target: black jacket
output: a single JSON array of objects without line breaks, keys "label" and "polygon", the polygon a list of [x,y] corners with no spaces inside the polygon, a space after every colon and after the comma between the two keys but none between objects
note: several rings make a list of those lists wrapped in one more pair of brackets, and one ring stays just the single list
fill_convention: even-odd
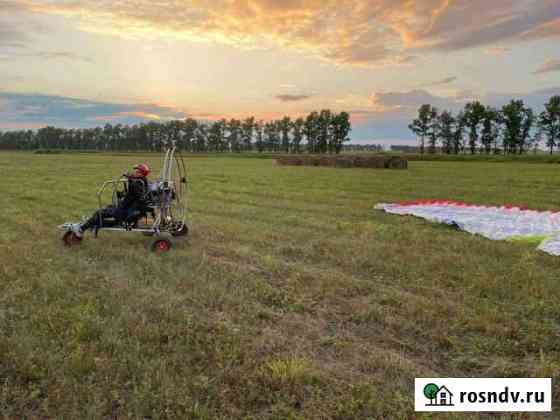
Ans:
[{"label": "black jacket", "polygon": [[148,183],[146,177],[136,177],[127,175],[127,180],[126,192],[119,205],[119,208],[124,209],[130,209],[134,208],[139,209],[145,207],[145,198],[148,191]]}]

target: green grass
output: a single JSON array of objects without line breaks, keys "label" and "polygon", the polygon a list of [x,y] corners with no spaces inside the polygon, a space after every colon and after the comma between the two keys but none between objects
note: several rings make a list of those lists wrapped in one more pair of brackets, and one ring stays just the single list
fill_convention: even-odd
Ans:
[{"label": "green grass", "polygon": [[[404,153],[396,151],[385,151],[381,152],[363,151],[343,151],[340,155],[367,156],[375,155],[388,156],[400,156],[410,161],[460,162],[507,163],[537,163],[560,164],[560,153],[555,151],[552,155],[544,151],[539,151],[536,155],[532,150],[521,155],[513,154],[494,154],[478,153],[473,156],[470,152],[458,154],[446,154],[439,152],[434,154]],[[225,152],[221,153],[207,152],[187,153],[188,158],[228,158],[247,159],[251,158],[256,159],[275,159],[279,157],[312,156],[327,156],[324,154],[313,154],[311,155],[304,151],[300,154],[287,153],[281,152],[266,152],[260,153],[256,151],[251,151],[247,152],[233,153]],[[75,150],[39,149],[32,152],[38,154],[95,154],[108,156],[109,152],[105,153],[97,150]],[[138,152],[122,151],[114,151],[109,154],[119,157],[130,156],[136,156]],[[142,152],[146,156],[158,156],[158,153]]]},{"label": "green grass", "polygon": [[[95,209],[97,185],[108,177],[117,176],[142,157],[76,154],[50,155],[0,153],[2,227],[0,234],[0,414],[7,418],[240,418],[269,419],[350,418],[401,419],[422,418],[413,413],[413,377],[557,377],[560,372],[560,316],[558,311],[560,259],[537,252],[532,244],[495,242],[415,219],[393,216],[372,210],[374,203],[427,198],[443,198],[489,204],[517,203],[538,209],[560,208],[560,172],[556,166],[526,163],[412,162],[408,171],[275,166],[271,160],[218,157],[189,159],[191,186],[189,201],[192,236],[166,256],[156,256],[144,249],[145,237],[102,233],[98,240],[88,237],[78,249],[63,248],[56,226]],[[560,400],[560,388],[554,379],[554,408]],[[146,155],[149,163],[158,167],[157,155]]]},{"label": "green grass", "polygon": [[560,154],[557,153],[551,154],[540,151],[536,155],[531,151],[522,155],[510,154],[506,155],[482,154],[471,155],[470,153],[454,155],[455,154],[444,154],[440,153],[432,154],[427,153],[423,155],[419,154],[409,154],[405,153],[401,155],[410,161],[414,161],[418,160],[423,161],[475,162],[491,162],[502,163],[506,162],[521,163],[539,163],[560,164]]}]

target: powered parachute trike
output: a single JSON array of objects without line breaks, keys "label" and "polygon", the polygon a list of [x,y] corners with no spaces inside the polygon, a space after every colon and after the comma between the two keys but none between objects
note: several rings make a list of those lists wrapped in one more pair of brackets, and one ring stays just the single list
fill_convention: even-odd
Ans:
[{"label": "powered parachute trike", "polygon": [[[105,231],[137,233],[152,237],[150,244],[150,249],[155,252],[167,252],[172,248],[174,238],[188,236],[186,195],[187,189],[187,176],[185,163],[174,142],[170,146],[165,147],[162,166],[159,177],[154,181],[149,183],[144,199],[145,206],[143,210],[137,212],[124,220],[104,219],[100,216],[98,227],[94,231],[94,237],[98,236],[99,231]],[[111,195],[112,206],[118,207],[120,202],[126,193],[128,182],[126,177],[104,181],[97,194],[100,209],[104,207],[103,198]],[[64,231],[62,238],[65,245],[70,246],[79,245],[82,241],[82,237],[77,236],[72,229],[73,223],[66,223],[58,227]]]}]

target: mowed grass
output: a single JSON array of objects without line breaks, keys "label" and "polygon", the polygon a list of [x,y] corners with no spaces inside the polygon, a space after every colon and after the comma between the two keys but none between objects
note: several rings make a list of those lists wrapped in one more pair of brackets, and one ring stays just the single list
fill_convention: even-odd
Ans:
[{"label": "mowed grass", "polygon": [[[159,155],[43,155],[0,153],[0,196],[3,223],[0,232],[0,414],[8,418],[271,418],[396,419],[431,418],[413,411],[413,377],[553,377],[554,409],[560,398],[557,380],[560,369],[560,258],[548,256],[523,243],[495,242],[413,218],[393,216],[372,210],[375,203],[426,198],[442,198],[489,204],[517,203],[538,209],[560,208],[560,171],[557,166],[519,163],[411,162],[409,171],[274,166],[271,160],[218,157],[189,158],[191,236],[162,257],[146,251],[144,236],[101,233],[98,239],[88,237],[78,249],[63,248],[56,226],[95,210],[97,185],[142,160],[159,167]],[[477,418],[459,414],[454,418]]]}]

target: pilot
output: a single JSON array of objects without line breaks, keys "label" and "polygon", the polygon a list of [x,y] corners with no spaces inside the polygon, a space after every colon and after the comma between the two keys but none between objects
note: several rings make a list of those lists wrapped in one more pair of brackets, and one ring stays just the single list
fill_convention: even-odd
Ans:
[{"label": "pilot", "polygon": [[145,198],[148,191],[149,185],[147,177],[150,173],[150,167],[146,164],[139,164],[133,167],[133,172],[129,174],[124,175],[127,180],[127,186],[125,195],[120,201],[118,206],[109,206],[97,211],[84,223],[77,223],[72,225],[72,231],[77,237],[81,238],[86,230],[91,229],[97,229],[101,227],[104,221],[108,219],[113,219],[118,223],[124,222],[133,219],[138,219],[138,215],[142,213],[145,207]]}]

